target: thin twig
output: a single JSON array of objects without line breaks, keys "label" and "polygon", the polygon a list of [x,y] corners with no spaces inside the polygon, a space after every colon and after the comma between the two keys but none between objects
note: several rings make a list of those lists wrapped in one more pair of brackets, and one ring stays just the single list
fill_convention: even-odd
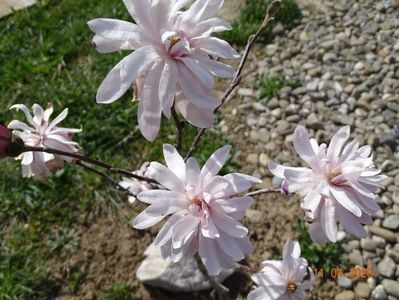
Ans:
[{"label": "thin twig", "polygon": [[229,289],[222,284],[214,277],[209,274],[204,264],[203,263],[201,258],[197,252],[194,256],[197,263],[198,267],[202,273],[209,281],[211,285],[219,296],[220,300],[226,300],[230,299],[229,293]]},{"label": "thin twig", "polygon": [[250,196],[250,197],[264,194],[273,193],[282,193],[281,189],[279,188],[271,188],[267,189],[263,189],[251,192],[246,194],[245,196]]},{"label": "thin twig", "polygon": [[128,190],[130,189],[126,189],[110,176],[100,171],[95,169],[88,165],[78,160],[76,163],[78,165],[98,175],[107,180],[119,191],[121,191],[130,196],[136,197],[136,195],[135,195]]},{"label": "thin twig", "polygon": [[140,176],[132,173],[132,172],[122,169],[118,168],[114,168],[114,167],[108,164],[77,153],[73,153],[61,151],[56,149],[48,148],[26,146],[25,144],[23,152],[31,152],[29,151],[38,152],[42,152],[70,157],[74,158],[78,160],[86,162],[108,170],[109,171],[115,174],[119,174],[124,176],[133,178],[137,179],[141,181],[158,184],[156,180],[149,178]]},{"label": "thin twig", "polygon": [[184,125],[184,121],[181,121],[176,111],[174,106],[172,106],[171,112],[176,126],[177,134],[177,139],[176,148],[178,152],[181,152],[182,148],[183,135]]},{"label": "thin twig", "polygon": [[[249,38],[243,55],[238,68],[229,86],[221,100],[221,104],[215,109],[214,113],[216,113],[220,108],[227,100],[231,94],[239,84],[242,78],[241,74],[246,63],[250,52],[252,49],[256,41],[265,29],[273,23],[274,17],[267,14],[262,24],[259,28],[256,33]],[[192,156],[205,132],[207,128],[200,129],[191,145],[189,150],[185,158],[185,160]],[[272,4],[269,8],[274,4]]]}]

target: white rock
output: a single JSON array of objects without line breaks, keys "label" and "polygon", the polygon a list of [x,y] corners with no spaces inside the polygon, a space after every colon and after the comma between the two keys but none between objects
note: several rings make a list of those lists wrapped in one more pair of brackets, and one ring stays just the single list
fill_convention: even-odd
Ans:
[{"label": "white rock", "polygon": [[[170,291],[195,292],[205,290],[210,288],[210,285],[198,268],[195,259],[192,257],[186,257],[177,263],[173,263],[169,261],[165,261],[161,256],[160,249],[151,244],[144,253],[146,257],[138,268],[136,275],[139,281],[143,283],[151,286],[163,288]],[[222,269],[218,277],[221,282],[233,273],[235,269]]]},{"label": "white rock", "polygon": [[372,295],[372,299],[377,300],[383,300],[387,299],[387,295],[382,285],[379,285],[373,290]]}]

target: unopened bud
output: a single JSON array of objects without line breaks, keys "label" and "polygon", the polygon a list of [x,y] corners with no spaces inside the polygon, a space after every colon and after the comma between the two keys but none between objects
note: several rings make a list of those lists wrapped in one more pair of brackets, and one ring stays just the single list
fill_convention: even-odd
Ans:
[{"label": "unopened bud", "polygon": [[25,145],[22,139],[16,135],[12,135],[11,142],[8,147],[7,152],[7,156],[12,157],[17,157],[23,153],[24,151],[25,153]]},{"label": "unopened bud", "polygon": [[12,140],[12,132],[6,127],[2,125],[0,125],[0,157],[4,157],[8,155],[8,150],[11,144]]},{"label": "unopened bud", "polygon": [[277,12],[278,12],[281,7],[281,1],[277,0],[275,1],[273,1],[269,6],[267,10],[267,14],[270,18],[271,17],[275,16]]}]

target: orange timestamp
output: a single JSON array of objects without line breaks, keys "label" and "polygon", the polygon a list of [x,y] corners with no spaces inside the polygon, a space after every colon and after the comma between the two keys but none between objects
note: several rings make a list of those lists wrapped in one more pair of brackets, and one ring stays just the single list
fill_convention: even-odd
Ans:
[{"label": "orange timestamp", "polygon": [[347,276],[347,278],[352,279],[369,278],[375,276],[371,267],[364,268],[360,267],[355,267],[349,268],[349,272],[344,272],[346,271],[342,268],[338,267],[332,267],[329,271],[329,272],[325,270],[322,268],[313,268],[313,271],[315,275],[323,278],[325,277],[329,277],[335,279]]}]

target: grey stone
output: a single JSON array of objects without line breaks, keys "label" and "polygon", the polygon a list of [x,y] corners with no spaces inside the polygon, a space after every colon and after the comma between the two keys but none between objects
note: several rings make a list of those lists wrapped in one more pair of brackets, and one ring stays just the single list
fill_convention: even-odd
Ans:
[{"label": "grey stone", "polygon": [[334,299],[337,300],[355,300],[355,296],[354,292],[350,291],[345,291],[343,292],[342,292],[336,295]]},{"label": "grey stone", "polygon": [[365,282],[360,282],[356,285],[355,290],[355,292],[359,297],[364,298],[369,298],[369,296],[371,291],[369,285]]},{"label": "grey stone", "polygon": [[378,242],[374,240],[370,239],[361,239],[360,244],[362,249],[369,251],[374,251],[378,246]]},{"label": "grey stone", "polygon": [[387,295],[382,285],[379,285],[373,290],[372,295],[372,299],[377,300],[385,300],[387,299]]},{"label": "grey stone", "polygon": [[396,230],[399,228],[399,215],[393,215],[389,216],[383,221],[382,226],[389,229]]},{"label": "grey stone", "polygon": [[382,282],[382,285],[387,294],[390,295],[397,297],[399,297],[399,282],[394,280],[386,279],[385,278]]},{"label": "grey stone", "polygon": [[353,283],[352,280],[345,276],[341,277],[339,277],[337,281],[339,286],[347,289],[351,288]]},{"label": "grey stone", "polygon": [[358,266],[362,267],[364,264],[362,256],[360,252],[361,251],[355,250],[349,254],[349,261],[353,264],[357,266]]},{"label": "grey stone", "polygon": [[391,278],[394,276],[396,268],[395,262],[388,256],[385,256],[384,259],[379,262],[377,266],[378,270],[380,274],[386,277]]},{"label": "grey stone", "polygon": [[[177,263],[174,263],[163,260],[159,248],[151,244],[144,253],[146,257],[139,267],[136,274],[138,280],[151,286],[162,288],[170,291],[195,292],[209,289],[210,285],[209,281],[204,276],[198,268],[196,261],[193,257],[185,257]],[[235,269],[222,269],[218,278],[221,282],[233,273]]]},{"label": "grey stone", "polygon": [[396,242],[398,239],[398,235],[391,231],[383,228],[378,227],[378,226],[377,226],[372,225],[368,226],[369,231],[374,234],[383,238],[388,241],[392,242]]}]

